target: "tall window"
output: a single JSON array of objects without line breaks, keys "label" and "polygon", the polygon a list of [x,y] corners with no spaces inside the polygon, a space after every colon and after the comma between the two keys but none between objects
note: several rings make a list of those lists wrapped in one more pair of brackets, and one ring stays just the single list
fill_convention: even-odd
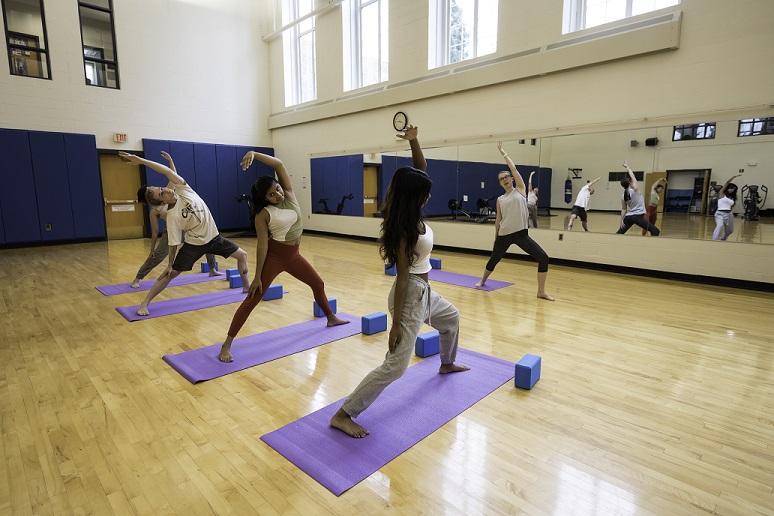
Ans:
[{"label": "tall window", "polygon": [[388,40],[388,18],[389,0],[345,0],[342,5],[344,36],[344,90],[346,91],[379,83],[388,80],[389,55]]},{"label": "tall window", "polygon": [[120,87],[118,69],[112,4],[112,0],[83,0],[78,2],[83,50],[85,81],[87,85],[117,89]]},{"label": "tall window", "polygon": [[[316,99],[316,61],[315,38],[315,21],[314,16],[310,16],[295,24],[283,33],[285,93],[285,105],[290,106],[310,101]],[[282,7],[282,23],[286,25],[307,15],[314,10],[314,0],[283,0]]]},{"label": "tall window", "polygon": [[434,68],[489,54],[496,52],[498,19],[498,0],[430,0],[429,61],[429,68]]},{"label": "tall window", "polygon": [[51,79],[45,18],[43,0],[2,0],[2,4],[10,70],[11,75]]},{"label": "tall window", "polygon": [[563,34],[589,28],[622,19],[638,15],[679,4],[681,0],[565,0]]}]

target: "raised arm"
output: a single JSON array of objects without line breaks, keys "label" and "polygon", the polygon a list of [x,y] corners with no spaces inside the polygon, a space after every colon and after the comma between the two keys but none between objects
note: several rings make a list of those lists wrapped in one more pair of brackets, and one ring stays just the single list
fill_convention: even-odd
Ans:
[{"label": "raised arm", "polygon": [[532,171],[529,176],[528,181],[528,191],[531,192],[533,191],[532,180],[533,175],[534,177],[535,171]]},{"label": "raised arm", "polygon": [[409,142],[412,154],[413,167],[423,172],[426,172],[427,164],[418,140],[418,126],[408,125],[402,133],[398,133],[396,136]]},{"label": "raised arm", "polygon": [[522,195],[526,195],[525,190],[526,186],[521,176],[518,171],[513,162],[508,155],[504,150],[502,146],[502,142],[498,141],[497,145],[498,149],[505,161],[507,165],[516,184],[516,188]]},{"label": "raised arm", "polygon": [[138,156],[121,151],[118,155],[130,163],[136,165],[144,165],[164,175],[168,179],[170,183],[180,185],[185,185],[187,182],[172,169],[162,164],[139,157]]},{"label": "raised arm", "polygon": [[630,178],[630,185],[632,189],[636,192],[639,192],[638,186],[638,182],[637,181],[634,173],[629,166],[627,160],[624,160],[623,165],[627,170]]},{"label": "raised arm", "polygon": [[[169,162],[169,168],[176,173],[177,173],[175,165],[173,160],[170,154],[164,151],[161,151],[161,155]],[[169,188],[172,186],[171,182],[166,186]]]},{"label": "raised arm", "polygon": [[667,182],[666,178],[661,177],[653,185],[651,191],[653,194],[657,194],[656,190],[658,186],[662,186],[666,184]]},{"label": "raised arm", "polygon": [[277,175],[277,179],[281,186],[286,192],[293,193],[293,188],[290,176],[285,167],[283,162],[279,158],[258,152],[254,151],[248,151],[243,158],[241,162],[242,169],[245,170],[250,167],[254,160],[257,160],[267,165],[273,169]]},{"label": "raised arm", "polygon": [[586,185],[590,187],[592,186],[592,185],[601,180],[601,177],[599,177],[591,181]]},{"label": "raised arm", "polygon": [[718,194],[718,198],[725,197],[725,193],[728,186],[732,181],[732,180],[741,175],[741,172],[738,174],[730,177],[724,184]]}]

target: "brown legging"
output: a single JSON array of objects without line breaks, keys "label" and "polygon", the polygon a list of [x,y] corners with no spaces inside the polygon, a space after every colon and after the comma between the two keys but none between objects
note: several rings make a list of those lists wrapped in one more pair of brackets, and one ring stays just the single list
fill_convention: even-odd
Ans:
[{"label": "brown legging", "polygon": [[[657,214],[658,206],[647,205],[646,211],[647,209],[646,219],[653,225],[655,225],[657,220]],[[643,228],[642,233],[643,237],[647,234],[647,230]]]},{"label": "brown legging", "polygon": [[[316,302],[327,316],[332,313],[324,288],[324,282],[311,265],[300,254],[299,245],[286,245],[269,238],[269,244],[266,258],[261,273],[262,289],[266,290],[280,272],[286,272],[311,287]],[[234,314],[228,334],[232,339],[236,336],[252,311],[262,299],[262,295],[257,293],[254,297],[247,297]]]}]

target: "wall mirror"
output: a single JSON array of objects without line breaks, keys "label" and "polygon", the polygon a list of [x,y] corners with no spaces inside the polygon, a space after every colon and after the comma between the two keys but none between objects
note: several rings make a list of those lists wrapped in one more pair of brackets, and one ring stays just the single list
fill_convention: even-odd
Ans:
[{"label": "wall mirror", "polygon": [[[682,131],[679,140],[673,140],[675,128],[670,126],[504,141],[503,146],[526,182],[532,172],[533,187],[538,187],[538,229],[566,231],[571,208],[580,189],[587,182],[599,178],[589,205],[588,226],[591,232],[614,233],[619,227],[622,190],[619,181],[624,172],[623,159],[641,177],[640,190],[648,200],[653,182],[659,177],[667,177],[667,187],[660,197],[657,225],[666,238],[711,239],[715,224],[713,216],[717,190],[728,178],[743,169],[742,175],[734,180],[739,189],[734,211],[735,230],[728,240],[734,242],[774,244],[774,198],[768,198],[768,186],[774,186],[774,135],[739,136],[739,120],[716,121],[710,138],[696,138],[688,131]],[[504,192],[497,182],[497,174],[507,168],[494,141],[483,143],[424,148],[429,173],[434,182],[432,197],[424,211],[429,218],[452,223],[493,224],[496,197]],[[359,154],[311,159],[311,193],[313,213],[343,216],[379,216],[378,208],[394,171],[411,163],[410,151]],[[641,230],[634,225],[626,235],[641,237]],[[581,224],[574,224],[572,231],[583,231]]]}]

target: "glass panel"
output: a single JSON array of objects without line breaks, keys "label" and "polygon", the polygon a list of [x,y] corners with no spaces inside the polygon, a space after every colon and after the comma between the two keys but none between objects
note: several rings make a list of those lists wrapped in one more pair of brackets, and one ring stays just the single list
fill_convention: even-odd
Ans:
[{"label": "glass panel", "polygon": [[[114,46],[110,14],[85,7],[80,7],[81,25],[85,57],[99,57],[95,54],[102,53],[100,58],[110,61],[115,61]],[[89,51],[94,55],[86,55]]]},{"label": "glass panel", "polygon": [[361,9],[361,64],[362,86],[366,86],[380,82],[379,74],[380,70],[379,39],[379,7],[378,3],[373,3]]},{"label": "glass panel", "polygon": [[498,4],[497,0],[479,0],[479,9],[477,35],[477,56],[487,55],[495,52],[497,47],[498,17]]},{"label": "glass panel", "polygon": [[300,53],[300,61],[301,97],[300,102],[302,103],[316,99],[315,56],[315,43],[314,32],[310,32],[299,39]]},{"label": "glass panel", "polygon": [[12,75],[35,77],[48,79],[50,77],[48,72],[49,68],[47,55],[43,53],[25,50],[11,49],[11,71]]},{"label": "glass panel", "polygon": [[585,29],[613,21],[625,18],[626,14],[626,0],[588,0],[586,10]]},{"label": "glass panel", "polygon": [[39,0],[30,1],[6,0],[5,5],[6,17],[9,34],[9,43],[24,45],[35,48],[45,48],[45,42],[41,12],[41,5]]},{"label": "glass panel", "polygon": [[475,27],[474,23],[475,21],[474,0],[451,0],[450,6],[449,25],[449,64],[459,62],[474,57],[472,53],[472,44]]},{"label": "glass panel", "polygon": [[632,16],[634,16],[667,7],[680,4],[679,0],[633,0],[632,5]]},{"label": "glass panel", "polygon": [[380,2],[381,16],[381,28],[380,32],[381,36],[381,81],[387,81],[389,77],[388,73],[389,65],[389,17],[388,13],[389,5],[389,0],[383,0]]},{"label": "glass panel", "polygon": [[84,4],[91,5],[102,8],[112,10],[112,9],[110,5],[110,0],[81,0],[79,4]]}]

